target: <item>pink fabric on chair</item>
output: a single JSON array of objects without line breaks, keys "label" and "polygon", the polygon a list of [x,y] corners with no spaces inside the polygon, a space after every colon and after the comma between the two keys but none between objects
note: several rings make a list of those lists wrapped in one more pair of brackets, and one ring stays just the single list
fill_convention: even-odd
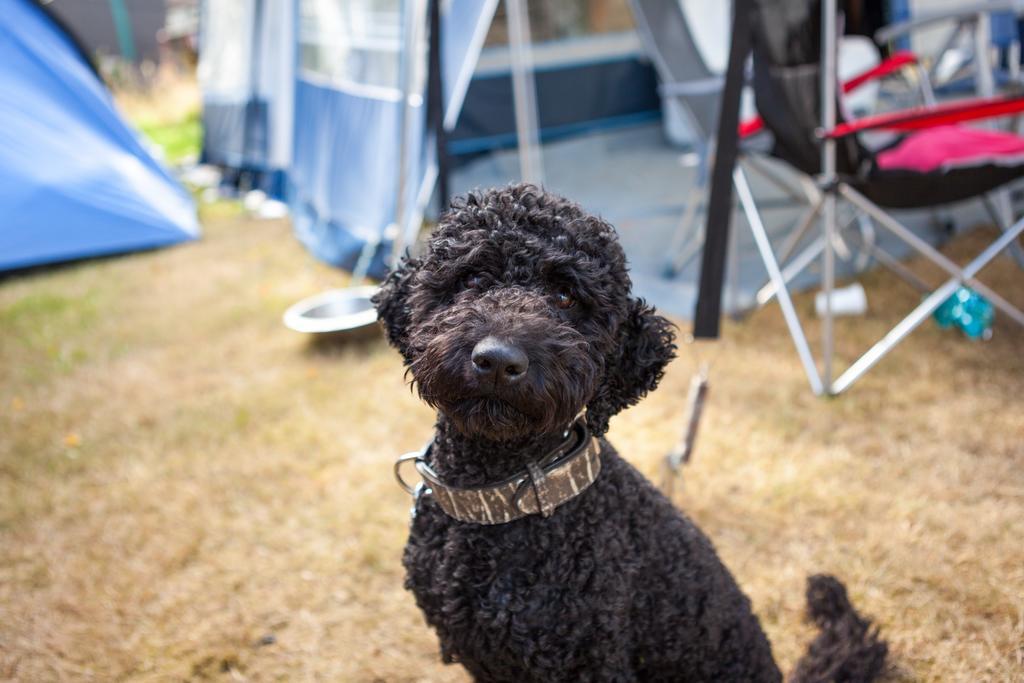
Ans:
[{"label": "pink fabric on chair", "polygon": [[911,134],[893,148],[880,152],[876,157],[877,166],[883,171],[898,171],[902,170],[926,173],[988,165],[993,166],[1013,166],[1024,165],[1024,137],[1005,132],[979,129],[956,125],[948,125],[922,130]]}]

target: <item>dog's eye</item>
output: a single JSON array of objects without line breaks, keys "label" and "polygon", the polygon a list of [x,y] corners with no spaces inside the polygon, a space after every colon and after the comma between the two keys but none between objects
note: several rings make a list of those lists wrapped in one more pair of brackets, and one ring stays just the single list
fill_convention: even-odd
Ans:
[{"label": "dog's eye", "polygon": [[484,279],[481,275],[475,274],[466,277],[464,281],[465,287],[469,289],[481,289],[484,285]]},{"label": "dog's eye", "polygon": [[555,302],[558,308],[563,309],[568,309],[574,306],[576,302],[566,291],[560,291],[555,296]]}]

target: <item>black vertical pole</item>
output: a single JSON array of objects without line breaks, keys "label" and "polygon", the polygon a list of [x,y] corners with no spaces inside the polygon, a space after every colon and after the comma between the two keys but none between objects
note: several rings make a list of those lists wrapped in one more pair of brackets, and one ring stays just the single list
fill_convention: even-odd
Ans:
[{"label": "black vertical pole", "polygon": [[720,106],[709,201],[693,334],[695,338],[718,338],[720,331],[722,288],[725,277],[726,257],[729,239],[733,187],[732,176],[738,154],[738,134],[740,98],[745,79],[744,68],[752,43],[753,14],[756,10],[755,0],[737,0],[734,5],[730,54]]},{"label": "black vertical pole", "polygon": [[442,212],[447,209],[449,201],[449,168],[444,121],[444,102],[442,72],[441,41],[440,0],[429,0],[429,34],[427,125],[428,131],[434,132],[438,170],[437,185],[440,202],[440,208]]}]

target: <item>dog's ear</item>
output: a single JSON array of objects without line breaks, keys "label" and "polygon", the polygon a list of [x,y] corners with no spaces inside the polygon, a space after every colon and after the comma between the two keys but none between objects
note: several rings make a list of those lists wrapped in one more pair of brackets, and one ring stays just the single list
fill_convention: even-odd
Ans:
[{"label": "dog's ear", "polygon": [[406,254],[389,273],[379,289],[373,296],[371,300],[377,309],[378,319],[383,325],[389,343],[407,358],[408,336],[408,329],[410,322],[410,314],[408,300],[413,276],[419,268],[419,262]]},{"label": "dog's ear", "polygon": [[597,393],[588,405],[587,420],[592,431],[599,435],[607,430],[609,419],[622,410],[636,403],[657,386],[664,373],[665,366],[675,357],[674,325],[640,299],[631,299],[625,320],[620,324],[616,347],[607,361],[603,381]]}]

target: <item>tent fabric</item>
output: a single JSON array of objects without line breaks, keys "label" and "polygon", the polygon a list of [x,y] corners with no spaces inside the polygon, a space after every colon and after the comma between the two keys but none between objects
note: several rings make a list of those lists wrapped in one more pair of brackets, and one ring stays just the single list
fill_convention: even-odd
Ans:
[{"label": "tent fabric", "polygon": [[0,16],[0,155],[0,210],[4,217],[0,227],[0,271],[54,262],[164,246],[196,238],[200,231],[191,197],[148,152],[115,108],[108,91],[77,52],[71,40],[30,0],[9,0]]},{"label": "tent fabric", "polygon": [[[395,170],[398,166],[400,114],[398,102],[364,97],[338,90],[327,85],[300,79],[296,85],[296,110],[302,112],[303,125],[296,127],[295,158],[289,177],[289,200],[294,228],[299,239],[320,259],[351,270],[364,243],[380,239],[383,231],[392,221],[396,188]],[[370,269],[376,275],[383,266],[378,260]]]},{"label": "tent fabric", "polygon": [[293,0],[202,0],[200,20],[200,58],[198,74],[203,96],[203,122],[204,134],[202,156],[204,162],[254,174],[256,178],[253,184],[277,197],[283,196],[284,177],[292,158],[295,62],[296,6]]},{"label": "tent fabric", "polygon": [[[544,143],[596,131],[632,126],[656,120],[661,116],[656,73],[630,34],[627,39],[617,34],[564,40],[535,48],[535,81],[537,93],[539,136]],[[516,142],[512,80],[508,64],[501,64],[498,68],[481,69],[475,75],[469,87],[458,125],[452,133],[449,148],[450,154],[467,156],[515,146]],[[503,47],[487,49],[492,61],[507,50]]]},{"label": "tent fabric", "polygon": [[[299,46],[300,59],[295,86],[295,132],[293,158],[288,177],[288,199],[297,236],[320,260],[351,270],[366,244],[377,249],[369,273],[381,277],[386,269],[384,262],[394,231],[416,221],[415,212],[431,194],[436,173],[434,146],[425,131],[425,106],[411,107],[410,138],[405,176],[405,216],[395,217],[402,127],[400,76],[404,51],[402,3],[367,0],[339,3],[300,1]],[[442,75],[445,97],[445,125],[451,128],[461,104],[497,0],[454,0],[442,4]],[[420,73],[413,90],[423,93],[426,73]]]}]

